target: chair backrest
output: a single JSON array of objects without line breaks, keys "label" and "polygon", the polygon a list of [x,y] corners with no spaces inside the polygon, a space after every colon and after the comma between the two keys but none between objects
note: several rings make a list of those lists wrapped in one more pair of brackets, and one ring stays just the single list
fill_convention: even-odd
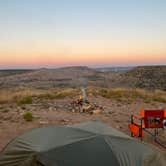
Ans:
[{"label": "chair backrest", "polygon": [[146,128],[162,128],[164,127],[164,123],[163,123],[165,116],[164,118],[165,114],[165,110],[142,110],[141,113],[141,115],[144,120],[145,129]]}]

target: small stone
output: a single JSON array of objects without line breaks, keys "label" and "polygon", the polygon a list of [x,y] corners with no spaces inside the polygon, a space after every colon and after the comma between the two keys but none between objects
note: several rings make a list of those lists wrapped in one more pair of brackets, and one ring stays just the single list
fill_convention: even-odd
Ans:
[{"label": "small stone", "polygon": [[39,119],[41,117],[38,115],[33,115],[35,119],[36,118]]},{"label": "small stone", "polygon": [[93,109],[92,114],[99,114],[103,111],[101,110],[97,109],[99,110],[94,110]]},{"label": "small stone", "polygon": [[85,112],[90,112],[92,107],[90,106],[92,105],[87,105],[89,106],[83,106],[84,113]]},{"label": "small stone", "polygon": [[40,121],[39,124],[44,125],[48,124],[48,121]]},{"label": "small stone", "polygon": [[50,106],[48,110],[50,111],[53,111],[53,108],[51,107]]},{"label": "small stone", "polygon": [[121,127],[117,125],[116,128],[119,129]]},{"label": "small stone", "polygon": [[69,120],[67,119],[62,119],[61,122],[69,122]]},{"label": "small stone", "polygon": [[115,127],[118,129],[122,129],[122,127],[118,125]]},{"label": "small stone", "polygon": [[73,108],[72,111],[74,114],[76,112]]}]

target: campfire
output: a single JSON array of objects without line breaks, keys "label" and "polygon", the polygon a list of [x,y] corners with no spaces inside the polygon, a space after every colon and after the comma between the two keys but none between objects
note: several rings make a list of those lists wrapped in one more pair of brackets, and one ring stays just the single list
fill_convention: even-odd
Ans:
[{"label": "campfire", "polygon": [[95,103],[90,102],[88,101],[85,88],[81,88],[82,94],[78,99],[74,100],[71,104],[72,112],[78,112],[83,113],[96,114],[100,113],[104,110],[102,106],[100,106]]}]

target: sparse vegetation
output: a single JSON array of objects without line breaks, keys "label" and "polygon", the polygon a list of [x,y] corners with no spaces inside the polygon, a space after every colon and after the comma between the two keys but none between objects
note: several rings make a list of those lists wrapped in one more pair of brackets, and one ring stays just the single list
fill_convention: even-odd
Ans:
[{"label": "sparse vegetation", "polygon": [[72,89],[68,88],[70,89],[66,89],[54,92],[50,93],[52,92],[41,94],[39,95],[38,98],[43,99],[61,99],[66,97],[73,96],[77,93],[77,90],[76,89]]},{"label": "sparse vegetation", "polygon": [[5,108],[0,108],[0,112],[6,113],[9,112],[9,109]]},{"label": "sparse vegetation", "polygon": [[39,96],[39,95],[47,92],[35,89],[15,89],[13,90],[1,90],[0,93],[0,104],[15,103],[19,103],[19,101],[23,99],[26,100],[23,98],[27,98],[27,96],[30,97],[28,96],[32,97]]},{"label": "sparse vegetation", "polygon": [[18,103],[16,104],[21,105],[28,104],[32,104],[32,100],[33,101],[31,96],[26,96],[24,97],[16,102]]},{"label": "sparse vegetation", "polygon": [[154,92],[141,89],[126,89],[117,88],[113,89],[103,89],[99,90],[98,94],[102,96],[103,97],[113,99],[119,101],[123,101],[128,103],[129,104],[137,100],[142,100],[146,103],[155,102],[159,102],[166,103],[166,93],[164,92],[158,91],[154,91]]},{"label": "sparse vegetation", "polygon": [[20,70],[15,70],[11,69],[13,70],[1,70],[0,73],[0,77],[5,77],[9,76],[22,74],[26,73],[33,72],[33,70],[22,70],[24,69]]},{"label": "sparse vegetation", "polygon": [[30,112],[26,112],[23,116],[24,120],[28,122],[33,121],[34,118],[32,113]]},{"label": "sparse vegetation", "polygon": [[[5,139],[10,137],[14,134],[15,135],[17,131],[8,129],[11,125],[15,124],[19,133],[32,127],[42,126],[56,124],[72,124],[81,121],[94,119],[96,117],[92,115],[86,116],[78,111],[76,110],[81,110],[81,106],[72,107],[72,101],[78,101],[79,97],[82,93],[80,89],[83,83],[86,82],[86,91],[87,99],[93,107],[91,109],[92,111],[96,111],[102,110],[101,114],[96,115],[110,125],[114,125],[119,129],[126,130],[128,134],[128,122],[130,119],[130,115],[133,111],[135,114],[139,113],[140,109],[165,109],[166,101],[166,91],[164,91],[165,83],[160,81],[160,76],[156,81],[152,78],[158,78],[155,76],[149,79],[150,74],[147,73],[148,77],[146,79],[146,72],[144,76],[140,70],[136,73],[128,72],[125,76],[123,72],[118,73],[110,72],[104,73],[102,72],[98,74],[98,71],[89,71],[89,69],[85,72],[81,72],[74,69],[70,72],[57,69],[60,71],[52,70],[43,70],[25,74],[24,77],[16,75],[12,72],[10,77],[5,76],[5,81],[1,77],[0,85],[2,85],[0,88],[0,114],[2,127],[1,134],[5,134]],[[88,106],[83,109],[88,111]],[[99,110],[95,108],[99,105]],[[166,77],[162,77],[163,81]],[[160,82],[159,86],[156,85]],[[157,88],[161,90],[156,90]],[[141,78],[139,82],[139,78]]]},{"label": "sparse vegetation", "polygon": [[166,66],[141,66],[143,67],[138,67],[132,70],[131,70],[125,74],[125,77],[130,77],[131,80],[132,78],[136,79],[135,87],[142,88],[144,88],[152,90],[157,89],[166,90],[166,83],[165,85],[166,79]]}]

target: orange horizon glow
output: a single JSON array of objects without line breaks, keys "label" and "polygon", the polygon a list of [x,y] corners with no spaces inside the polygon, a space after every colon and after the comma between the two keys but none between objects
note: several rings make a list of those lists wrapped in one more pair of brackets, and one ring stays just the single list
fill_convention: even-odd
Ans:
[{"label": "orange horizon glow", "polygon": [[82,53],[76,54],[65,54],[67,55],[62,54],[58,54],[54,53],[56,54],[43,54],[27,55],[29,54],[14,55],[12,59],[8,54],[2,57],[0,62],[0,66],[28,66],[51,66],[55,65],[56,66],[81,65],[119,65],[146,64],[163,64],[166,62],[166,58],[165,54],[161,54],[161,55],[153,53],[154,54],[145,54],[147,55],[135,53],[136,54],[123,54],[123,56],[120,54],[105,54],[80,54]]}]

